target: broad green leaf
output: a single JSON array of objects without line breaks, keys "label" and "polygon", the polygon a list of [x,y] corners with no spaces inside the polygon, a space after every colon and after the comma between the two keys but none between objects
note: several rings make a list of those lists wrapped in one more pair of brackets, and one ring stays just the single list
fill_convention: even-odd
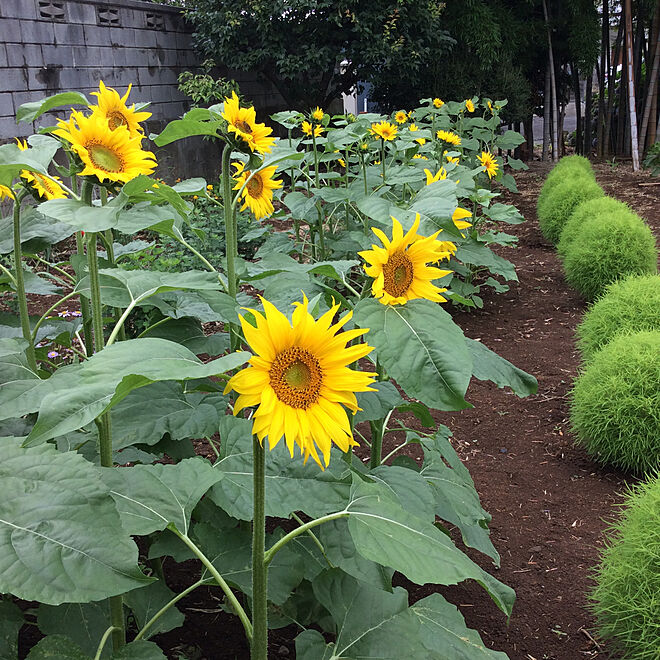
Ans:
[{"label": "broad green leaf", "polygon": [[524,222],[524,218],[515,206],[497,203],[489,207],[484,209],[484,214],[488,216],[491,220],[499,222],[505,222],[509,224],[519,224]]},{"label": "broad green leaf", "polygon": [[[57,243],[73,234],[75,229],[67,224],[59,222],[40,213],[33,207],[28,207],[21,212],[20,229],[21,243],[24,253],[38,252],[49,245]],[[10,254],[13,250],[13,220],[10,216],[0,220],[0,254]]]},{"label": "broad green leaf", "polygon": [[[304,464],[298,450],[291,458],[283,440],[274,449],[266,452],[266,515],[275,517],[288,518],[293,511],[302,511],[311,517],[318,517],[342,509],[348,500],[350,485],[348,465],[342,460],[340,452],[333,452],[329,467],[323,472],[312,460]],[[221,458],[215,462],[214,469],[219,471],[223,478],[209,491],[211,499],[233,517],[243,520],[251,520],[253,516],[253,491],[252,426],[249,421],[226,415],[220,419]]]},{"label": "broad green leaf", "polygon": [[[61,294],[61,289],[51,280],[41,277],[34,272],[25,268],[24,267],[23,272],[25,292],[29,294],[42,295],[56,295]],[[12,289],[14,289],[13,285],[10,285]]]},{"label": "broad green leaf", "polygon": [[473,375],[480,380],[489,380],[493,382],[499,387],[510,387],[518,397],[524,397],[536,393],[538,389],[538,383],[535,377],[520,369],[479,342],[466,337],[468,347],[473,359]]},{"label": "broad green leaf", "polygon": [[386,465],[380,465],[369,472],[369,477],[385,489],[389,490],[391,497],[404,509],[412,513],[417,517],[432,524],[435,520],[435,513],[433,503],[433,493],[430,486],[422,476],[418,473],[402,467]]},{"label": "broad green leaf", "polygon": [[[38,419],[25,444],[31,446],[77,429],[87,424],[119,402],[133,390],[158,381],[198,379],[225,373],[239,366],[249,359],[250,355],[245,352],[238,352],[216,359],[204,364],[191,352],[179,344],[156,338],[143,338],[124,341],[111,345],[82,363],[69,365],[59,369],[46,381],[41,382],[38,393],[32,391],[29,403],[34,404],[35,394],[41,395]],[[13,417],[38,409],[32,405],[25,405],[22,410],[16,410]]]},{"label": "broad green leaf", "polygon": [[186,195],[197,194],[206,190],[207,183],[205,179],[200,177],[196,177],[194,178],[186,179],[172,186],[172,189],[181,195]]},{"label": "broad green leaf", "polygon": [[86,654],[77,644],[64,635],[50,635],[39,641],[31,650],[25,660],[90,660],[90,655]]},{"label": "broad green leaf", "polygon": [[127,210],[122,210],[118,215],[115,226],[116,231],[127,234],[134,234],[145,229],[149,229],[173,236],[173,227],[182,225],[184,221],[183,218],[175,209],[168,205],[156,205],[149,202],[139,202]]},{"label": "broad green leaf", "polygon": [[405,402],[397,389],[391,382],[385,381],[380,381],[373,384],[373,388],[378,391],[368,392],[361,392],[356,394],[359,409],[354,418],[354,423],[359,423],[365,421],[370,421],[382,419],[392,410]]},{"label": "broad green leaf", "polygon": [[333,660],[337,657],[333,654],[334,644],[326,643],[324,637],[319,631],[310,628],[305,630],[296,637],[295,646],[296,656],[297,660]]},{"label": "broad green leaf", "polygon": [[502,175],[499,180],[499,183],[512,192],[517,193],[519,192],[516,182],[513,176],[507,173]]},{"label": "broad green leaf", "polygon": [[46,169],[42,164],[36,154],[31,154],[29,150],[22,150],[14,143],[0,145],[0,184],[7,186],[11,185],[14,179],[18,177],[21,171],[25,169],[47,175],[48,173]]},{"label": "broad green leaf", "polygon": [[[41,604],[38,609],[37,621],[40,631],[46,635],[64,635],[78,645],[83,652],[92,657],[96,652],[99,643],[104,633],[110,624],[109,615],[109,604],[107,600],[88,603],[65,603],[56,606]],[[112,643],[108,643],[105,647],[101,657],[108,658],[111,654]],[[134,593],[139,593],[144,589],[137,589]],[[147,588],[152,588],[149,584]]]},{"label": "broad green leaf", "polygon": [[358,551],[365,557],[399,571],[416,584],[454,584],[472,578],[486,589],[500,609],[509,616],[515,597],[513,590],[488,574],[453,545],[448,536],[433,525],[418,518],[398,505],[380,485],[359,482],[356,477],[351,493],[351,501],[347,508],[350,531]]},{"label": "broad green leaf", "polygon": [[300,121],[301,113],[297,111],[282,111],[270,115],[270,118],[283,126],[288,129],[294,129],[299,125]]},{"label": "broad green leaf", "polygon": [[219,473],[204,459],[197,457],[171,464],[138,465],[124,469],[106,468],[102,469],[101,476],[115,502],[124,527],[129,534],[143,536],[159,530],[164,530],[168,525],[172,525],[183,534],[188,534],[190,517],[192,511],[203,495],[220,478]]},{"label": "broad green leaf", "polygon": [[[140,631],[148,621],[164,606],[176,595],[161,579],[143,588],[131,591],[124,596],[124,602],[131,610],[136,620],[137,627]],[[174,605],[160,616],[154,624],[148,629],[145,640],[156,634],[170,631],[183,625],[185,617]]]},{"label": "broad green leaf", "polygon": [[196,291],[174,291],[158,294],[150,298],[149,305],[156,307],[165,315],[176,319],[186,317],[194,317],[203,323],[217,321],[238,323],[239,305],[248,305],[253,303],[253,299],[238,295],[238,302],[231,297],[220,291],[198,290]]},{"label": "broad green leaf", "polygon": [[475,241],[469,241],[459,245],[455,256],[461,262],[478,266],[485,266],[493,273],[503,276],[508,281],[518,281],[518,277],[515,270],[515,266],[511,262],[496,254],[488,247],[484,243]]},{"label": "broad green leaf", "polygon": [[115,451],[136,444],[156,445],[167,433],[174,441],[186,438],[200,438],[213,435],[218,429],[218,418],[226,406],[226,399],[220,395],[199,393],[185,394],[180,383],[173,382],[158,382],[133,391],[112,409],[112,423],[113,445]]},{"label": "broad green leaf", "polygon": [[415,397],[432,407],[443,410],[459,410],[471,406],[464,399],[472,371],[471,359],[461,330],[438,304],[425,300],[414,300],[402,305],[384,305],[374,299],[363,299],[355,308],[355,320],[359,327],[368,328],[367,341],[375,347],[378,358],[387,371],[409,396]]},{"label": "broad green leaf", "polygon": [[500,148],[506,150],[514,149],[518,146],[525,142],[525,138],[520,133],[511,130],[507,130],[501,135],[496,136],[495,141],[495,145]]},{"label": "broad green leaf", "polygon": [[301,192],[296,191],[287,194],[284,198],[283,201],[290,211],[293,218],[301,220],[306,220],[308,215],[313,211],[315,212],[315,206],[316,202],[315,198],[305,195]]},{"label": "broad green leaf", "polygon": [[529,168],[526,163],[521,160],[511,157],[507,157],[507,163],[512,169],[517,171],[522,170],[528,170]]},{"label": "broad green leaf", "polygon": [[18,636],[20,628],[23,626],[24,622],[23,614],[16,604],[8,600],[0,600],[0,657],[4,660],[18,660]]},{"label": "broad green leaf", "polygon": [[142,640],[138,640],[130,643],[118,650],[112,655],[111,660],[167,660],[161,649],[153,642]]},{"label": "broad green leaf", "polygon": [[41,203],[37,208],[38,212],[59,222],[68,225],[77,231],[96,232],[103,231],[116,226],[121,209],[118,205],[111,203],[105,206],[90,206],[81,201],[73,199],[53,199]]},{"label": "broad green leaf", "polygon": [[[182,289],[201,290],[217,290],[220,286],[216,274],[206,271],[188,271],[180,273],[172,273],[159,271],[137,270],[126,270],[119,268],[113,269],[100,269],[99,274],[102,302],[111,306],[123,307],[138,304],[157,293]],[[85,296],[90,296],[90,284],[89,277],[84,277],[75,289]]]},{"label": "broad green leaf", "polygon": [[16,122],[32,122],[43,114],[54,108],[64,106],[68,107],[73,106],[89,106],[89,102],[83,94],[75,91],[70,91],[56,94],[37,101],[30,102],[22,104],[16,111]]},{"label": "broad green leaf", "polygon": [[469,472],[456,453],[449,440],[451,433],[447,427],[442,426],[432,438],[418,438],[424,449],[424,460],[420,475],[425,479],[432,489],[436,515],[459,528],[463,541],[467,546],[475,548],[493,559],[495,565],[499,566],[499,555],[492,543],[488,527],[491,517],[481,506],[480,499]]},{"label": "broad green leaf", "polygon": [[123,529],[120,518],[106,488],[100,482],[98,469],[74,452],[60,453],[51,445],[27,449],[5,439],[0,445],[0,481],[3,485],[3,496],[0,500],[0,592],[14,594],[20,598],[55,605],[70,601],[83,602],[99,600],[143,586],[152,580],[141,573],[137,565],[137,547]]},{"label": "broad green leaf", "polygon": [[206,135],[218,137],[218,130],[221,126],[223,122],[220,120],[202,121],[186,119],[178,119],[168,123],[160,134],[151,137],[157,147],[161,147],[183,138],[202,135]]}]

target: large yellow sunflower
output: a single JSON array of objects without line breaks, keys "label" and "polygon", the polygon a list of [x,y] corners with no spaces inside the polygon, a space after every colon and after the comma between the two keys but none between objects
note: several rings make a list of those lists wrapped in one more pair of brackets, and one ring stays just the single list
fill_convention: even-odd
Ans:
[{"label": "large yellow sunflower", "polygon": [[[272,202],[273,194],[273,190],[282,187],[282,180],[276,180],[272,178],[278,166],[270,166],[262,169],[251,177],[240,196],[244,201],[241,211],[249,208],[258,219],[272,215],[274,208]],[[252,172],[244,169],[244,164],[237,161],[234,165],[237,169],[235,176],[237,182],[233,189],[238,191],[250,176]]]},{"label": "large yellow sunflower", "polygon": [[445,104],[444,103],[441,99],[436,97],[436,98],[433,99],[433,104],[435,108],[439,108],[443,106]]},{"label": "large yellow sunflower", "polygon": [[312,126],[311,122],[303,121],[301,127],[302,132],[307,135],[311,137],[313,132],[315,138],[320,137],[325,130],[323,126],[319,125]]},{"label": "large yellow sunflower", "polygon": [[471,113],[475,111],[475,106],[472,100],[468,98],[465,102],[465,106],[467,111]]},{"label": "large yellow sunflower", "polygon": [[447,177],[447,172],[444,167],[441,167],[435,175],[428,169],[424,169],[424,173],[426,174],[426,185],[430,185],[435,182],[446,179]]},{"label": "large yellow sunflower", "polygon": [[[49,178],[39,173],[28,170],[22,170],[20,176],[36,191],[39,196],[48,200],[62,198],[66,198],[67,194],[63,188],[56,182],[62,180],[56,176]],[[19,139],[16,139],[17,145],[22,151],[28,150],[28,146],[26,141],[21,142]]]},{"label": "large yellow sunflower", "polygon": [[459,135],[450,131],[438,130],[436,134],[437,138],[449,144],[455,145],[457,146],[461,144],[461,139]]},{"label": "large yellow sunflower", "polygon": [[0,201],[4,199],[6,197],[12,199],[14,199],[14,195],[13,191],[9,187],[2,185],[0,185]]},{"label": "large yellow sunflower", "polygon": [[406,112],[402,110],[395,112],[395,119],[396,123],[400,124],[404,124],[408,120],[408,116]]},{"label": "large yellow sunflower", "polygon": [[123,97],[120,97],[117,91],[112,88],[107,88],[102,81],[99,82],[99,92],[92,92],[97,98],[98,105],[89,107],[93,112],[98,114],[107,121],[108,126],[110,130],[114,130],[122,125],[127,128],[132,137],[142,137],[143,129],[139,122],[144,121],[150,117],[152,113],[146,112],[136,112],[134,103],[130,108],[126,105],[126,100],[131,90],[132,85],[129,84],[128,89]]},{"label": "large yellow sunflower", "polygon": [[80,158],[85,166],[81,176],[94,175],[101,181],[105,180],[125,183],[141,174],[150,175],[157,165],[153,153],[141,149],[141,138],[132,138],[126,126],[120,126],[110,131],[107,121],[99,115],[95,113],[88,117],[77,111],[72,111],[72,115],[68,122],[61,119],[58,123],[59,128],[53,133],[71,144],[71,148]]},{"label": "large yellow sunflower", "polygon": [[373,123],[369,130],[371,134],[385,141],[393,141],[397,134],[397,128],[392,124],[386,121],[378,123]]},{"label": "large yellow sunflower", "polygon": [[232,98],[225,98],[223,111],[221,115],[228,123],[228,130],[233,133],[247,144],[251,151],[257,151],[262,154],[269,153],[276,139],[272,137],[267,137],[272,133],[272,129],[261,123],[256,123],[256,113],[253,107],[245,108],[240,107],[238,96],[232,91]]},{"label": "large yellow sunflower", "polygon": [[[358,410],[355,392],[373,391],[370,386],[376,374],[353,371],[346,366],[369,354],[372,348],[363,342],[347,348],[348,342],[364,334],[367,330],[360,329],[338,332],[352,317],[351,311],[332,324],[340,305],[335,305],[317,320],[308,312],[308,301],[296,303],[291,322],[273,305],[262,298],[265,314],[250,309],[256,320],[256,328],[241,317],[242,328],[247,342],[256,354],[249,362],[249,366],[232,377],[225,388],[225,393],[234,390],[239,394],[234,407],[234,415],[246,407],[257,406],[253,419],[253,431],[261,442],[267,437],[271,450],[284,438],[292,458],[295,444],[299,447],[306,462],[310,455],[322,467],[329,465],[330,453],[333,442],[345,453],[355,444],[344,405],[354,413]],[[319,458],[317,447],[322,454],[323,464]]]},{"label": "large yellow sunflower", "polygon": [[485,151],[478,155],[477,157],[490,179],[498,173],[499,166],[494,156],[489,152]]},{"label": "large yellow sunflower", "polygon": [[392,216],[393,226],[391,241],[379,228],[371,228],[385,247],[372,246],[373,250],[358,252],[368,264],[364,266],[366,274],[374,279],[372,286],[372,294],[384,304],[404,304],[409,300],[422,298],[438,302],[447,302],[439,293],[447,289],[441,289],[432,284],[432,280],[443,277],[452,272],[427,265],[446,257],[448,250],[447,242],[436,241],[439,231],[428,237],[417,236],[420,220],[419,213],[410,230],[404,235],[401,224]]}]

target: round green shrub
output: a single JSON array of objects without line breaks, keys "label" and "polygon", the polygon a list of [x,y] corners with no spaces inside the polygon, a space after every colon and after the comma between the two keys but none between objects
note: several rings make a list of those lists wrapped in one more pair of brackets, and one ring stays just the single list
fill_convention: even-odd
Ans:
[{"label": "round green shrub", "polygon": [[605,292],[586,313],[577,330],[579,348],[585,361],[590,360],[597,351],[619,334],[651,330],[660,330],[660,275],[655,274],[642,276],[630,276],[608,286]]},{"label": "round green shrub", "polygon": [[559,240],[562,229],[569,217],[578,205],[588,200],[603,196],[604,192],[597,183],[586,175],[581,174],[576,176],[570,175],[539,196],[537,207],[537,213],[541,230],[546,238],[556,244]]},{"label": "round green shrub", "polygon": [[572,240],[565,248],[563,263],[567,281],[589,301],[594,300],[603,293],[607,285],[629,275],[640,275],[653,274],[657,272],[658,253],[654,236],[650,229],[639,216],[626,209],[596,216],[584,222]]},{"label": "round green shrub", "polygon": [[586,170],[578,164],[569,164],[561,167],[561,163],[551,170],[545,180],[539,195],[539,199],[537,205],[542,203],[541,200],[558,184],[564,181],[579,178],[587,179],[594,182],[596,181],[593,169]]},{"label": "round green shrub", "polygon": [[597,352],[576,380],[571,395],[571,424],[579,442],[591,456],[600,462],[635,473],[644,473],[660,467],[660,331],[647,331],[628,335],[619,335]]},{"label": "round green shrub", "polygon": [[586,172],[593,173],[592,165],[588,158],[576,154],[574,155],[566,156],[560,159],[554,169],[560,169],[568,167],[576,167]]},{"label": "round green shrub", "polygon": [[594,575],[596,586],[590,594],[591,608],[595,615],[599,635],[610,643],[623,660],[658,660],[660,656],[660,473],[645,482],[639,484],[629,492],[624,503],[627,507],[620,520],[612,526],[606,547],[603,551]]},{"label": "round green shrub", "polygon": [[565,257],[568,247],[575,239],[583,225],[593,217],[624,211],[632,213],[628,206],[622,202],[606,195],[605,197],[598,197],[579,204],[567,220],[561,232],[559,241],[557,245],[557,251],[561,259]]}]

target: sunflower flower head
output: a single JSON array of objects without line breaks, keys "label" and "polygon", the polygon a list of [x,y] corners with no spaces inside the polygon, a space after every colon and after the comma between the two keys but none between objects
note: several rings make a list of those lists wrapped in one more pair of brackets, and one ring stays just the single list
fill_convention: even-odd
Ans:
[{"label": "sunflower flower head", "polygon": [[441,289],[432,284],[433,280],[443,277],[452,272],[428,265],[447,257],[448,251],[447,242],[437,241],[438,232],[428,237],[419,236],[417,232],[420,222],[420,217],[418,213],[411,229],[404,234],[401,224],[393,217],[392,239],[389,239],[379,228],[371,228],[384,246],[371,245],[373,250],[358,252],[367,263],[364,267],[367,275],[373,278],[372,293],[383,304],[389,305],[404,304],[409,300],[422,298],[437,302],[446,302],[445,298],[439,294],[447,289]]},{"label": "sunflower flower head", "polygon": [[269,137],[273,130],[262,123],[256,123],[256,113],[253,107],[245,108],[241,107],[236,91],[232,91],[232,98],[225,98],[223,111],[221,115],[228,123],[228,130],[243,142],[252,152],[256,151],[262,154],[270,153],[276,138]]},{"label": "sunflower flower head", "polygon": [[369,130],[372,135],[384,141],[393,141],[397,134],[397,128],[389,122],[384,121],[379,123],[373,123]]},{"label": "sunflower flower head", "polygon": [[404,124],[408,120],[408,116],[406,112],[404,110],[400,110],[395,113],[395,119],[396,123],[400,124]]},{"label": "sunflower flower head", "polygon": [[467,111],[471,113],[475,111],[475,107],[473,101],[470,99],[466,99],[465,102],[465,107]]},{"label": "sunflower flower head", "polygon": [[244,170],[244,163],[234,162],[236,184],[233,189],[238,190],[243,189],[241,196],[243,200],[241,211],[249,208],[258,220],[273,214],[274,208],[272,202],[273,190],[282,187],[282,180],[272,179],[277,166],[265,167],[253,174],[248,170]]},{"label": "sunflower flower head", "polygon": [[461,230],[472,226],[472,223],[465,221],[465,218],[472,218],[472,212],[466,209],[459,207],[452,213],[452,220],[457,229]]},{"label": "sunflower flower head", "polygon": [[433,99],[433,104],[435,108],[439,108],[443,106],[445,102],[438,98],[437,97]]},{"label": "sunflower flower head", "polygon": [[[29,170],[22,170],[20,173],[21,178],[26,182],[33,193],[48,200],[55,199],[66,198],[67,194],[57,181],[62,181],[58,176],[48,177],[40,173]],[[23,151],[27,150],[28,146],[26,141],[21,142],[17,137],[16,139],[18,148]]]},{"label": "sunflower flower head", "polygon": [[141,174],[151,174],[157,165],[153,153],[142,150],[140,138],[132,138],[128,130],[124,125],[111,130],[106,119],[97,113],[87,116],[77,111],[73,111],[69,121],[60,120],[54,134],[69,143],[71,150],[77,154],[85,166],[80,175],[85,176],[90,175],[95,176],[101,181],[127,182]]},{"label": "sunflower flower head", "polygon": [[325,112],[318,106],[311,112],[311,116],[315,121],[320,122],[323,120]]},{"label": "sunflower flower head", "polygon": [[429,160],[428,159],[428,157],[418,153],[413,155],[413,159]]},{"label": "sunflower flower head", "polygon": [[0,185],[0,201],[1,201],[6,198],[13,199],[14,199],[14,195],[13,191],[9,187],[2,185]]},{"label": "sunflower flower head", "polygon": [[488,175],[490,179],[498,173],[499,166],[495,157],[489,151],[485,151],[478,155],[477,157],[485,171]]},{"label": "sunflower flower head", "polygon": [[323,126],[319,125],[315,125],[313,126],[310,122],[306,120],[302,122],[301,129],[304,134],[311,137],[313,132],[313,138],[320,137],[325,130]]},{"label": "sunflower flower head", "polygon": [[453,157],[449,155],[449,152],[445,150],[443,153],[443,155],[449,163],[453,163],[458,165],[460,161],[460,156]]},{"label": "sunflower flower head", "polygon": [[409,131],[414,132],[418,131],[419,130],[417,125],[415,123],[411,123],[408,127]]},{"label": "sunflower flower head", "polygon": [[435,175],[428,169],[424,169],[424,173],[426,174],[426,185],[430,185],[435,182],[446,179],[447,177],[447,172],[444,167],[440,167],[440,168]]},{"label": "sunflower flower head", "polygon": [[449,131],[441,130],[437,130],[436,137],[440,140],[452,145],[457,146],[461,144],[461,139],[459,135],[453,132]]},{"label": "sunflower flower head", "polygon": [[142,137],[143,133],[143,129],[139,122],[147,120],[152,114],[148,112],[136,112],[134,103],[130,108],[126,105],[126,101],[133,85],[129,85],[127,90],[124,96],[120,97],[118,92],[112,88],[105,87],[103,81],[99,81],[99,92],[92,92],[97,98],[97,105],[89,107],[91,110],[101,116],[107,123],[110,130],[114,130],[122,125],[127,128],[132,137]]},{"label": "sunflower flower head", "polygon": [[283,437],[292,457],[297,444],[306,463],[310,455],[322,469],[329,464],[331,447],[335,443],[344,453],[356,445],[345,407],[355,413],[358,409],[355,393],[370,391],[375,374],[350,370],[347,366],[371,352],[372,348],[365,343],[347,346],[348,342],[366,333],[363,328],[339,332],[352,316],[350,311],[333,324],[340,305],[334,305],[317,320],[308,312],[308,301],[296,303],[291,321],[273,305],[262,298],[264,314],[250,309],[256,323],[256,327],[240,317],[245,339],[255,354],[248,367],[235,374],[227,383],[225,393],[234,390],[239,394],[234,407],[234,415],[246,407],[256,407],[253,419],[253,432],[262,443],[267,438],[271,451]]}]

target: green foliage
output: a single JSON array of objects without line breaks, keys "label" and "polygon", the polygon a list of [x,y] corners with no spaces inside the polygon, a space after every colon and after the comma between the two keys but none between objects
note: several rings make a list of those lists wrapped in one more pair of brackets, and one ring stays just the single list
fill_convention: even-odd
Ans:
[{"label": "green foliage", "polygon": [[562,171],[562,180],[553,185],[549,190],[543,191],[538,200],[537,211],[540,228],[546,238],[556,244],[559,240],[563,227],[572,213],[580,203],[605,195],[600,186],[587,175],[577,176],[577,170],[573,167]]},{"label": "green foliage", "polygon": [[660,556],[660,474],[656,473],[645,482],[640,483],[630,490],[624,503],[626,508],[621,518],[611,527],[608,544],[602,552],[599,564],[595,572],[596,587],[590,595],[591,608],[596,617],[599,636],[611,644],[618,657],[628,660],[657,660],[660,647],[660,567],[658,560]]},{"label": "green foliage", "polygon": [[647,150],[647,154],[643,162],[644,167],[651,170],[651,175],[656,176],[660,175],[660,141],[658,141]]},{"label": "green foliage", "polygon": [[660,275],[637,276],[633,275],[608,286],[604,293],[587,312],[577,329],[578,345],[585,361],[590,360],[597,351],[619,334],[650,330],[660,330]]},{"label": "green foliage", "polygon": [[558,170],[561,171],[568,167],[576,166],[585,171],[586,172],[593,172],[593,168],[589,159],[580,155],[576,154],[562,157],[552,171]]},{"label": "green foliage", "polygon": [[210,105],[218,102],[222,102],[225,97],[231,96],[232,90],[238,94],[238,84],[233,80],[228,80],[222,77],[218,78],[214,78],[211,74],[214,64],[213,60],[205,60],[201,66],[201,72],[196,74],[190,71],[185,71],[179,74],[178,79],[178,88],[185,94],[190,97],[195,105]]},{"label": "green foliage", "polygon": [[303,0],[294,4],[286,0],[267,2],[252,0],[240,4],[210,0],[192,0],[186,3],[186,15],[195,27],[194,40],[199,51],[219,64],[235,69],[262,72],[265,78],[277,88],[289,107],[305,111],[315,105],[326,106],[342,92],[348,92],[359,80],[367,80],[374,71],[408,80],[414,79],[422,63],[440,54],[450,42],[441,23],[441,3],[437,0],[401,3],[394,0],[377,0],[367,3],[358,3],[348,0]]},{"label": "green foliage", "polygon": [[597,461],[636,473],[644,473],[657,468],[660,463],[660,331],[648,331],[629,335],[619,335],[595,354],[574,384],[571,403],[571,422],[579,441]]},{"label": "green foliage", "polygon": [[561,231],[560,239],[557,245],[557,251],[562,260],[565,256],[570,246],[576,239],[585,223],[596,217],[606,217],[612,214],[623,213],[631,213],[630,208],[624,203],[614,198],[607,196],[596,198],[580,203],[575,209],[569,217]]},{"label": "green foliage", "polygon": [[639,216],[626,210],[594,216],[584,223],[572,242],[567,247],[563,263],[567,281],[587,300],[594,300],[604,292],[606,286],[620,278],[635,274],[640,275],[657,273],[658,254],[653,233]]}]

